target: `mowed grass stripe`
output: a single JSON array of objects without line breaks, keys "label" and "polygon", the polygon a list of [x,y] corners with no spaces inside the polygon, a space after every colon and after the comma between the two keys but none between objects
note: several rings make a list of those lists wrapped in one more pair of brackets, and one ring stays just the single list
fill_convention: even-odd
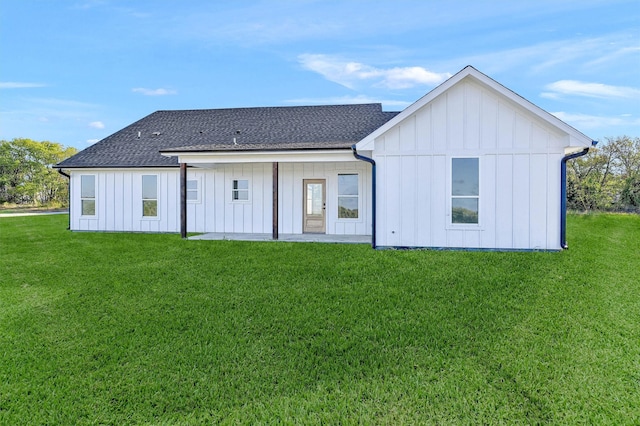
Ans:
[{"label": "mowed grass stripe", "polygon": [[640,422],[640,307],[638,271],[640,264],[640,217],[620,215],[569,216],[569,250],[559,253],[500,253],[432,251],[373,251],[368,246],[280,242],[184,241],[175,235],[68,232],[65,215],[0,219],[0,424],[151,424],[244,423],[594,423],[632,424]]}]

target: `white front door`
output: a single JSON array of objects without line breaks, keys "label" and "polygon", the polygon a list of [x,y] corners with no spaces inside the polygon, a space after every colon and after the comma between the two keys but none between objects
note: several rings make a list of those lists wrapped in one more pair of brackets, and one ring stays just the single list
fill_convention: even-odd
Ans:
[{"label": "white front door", "polygon": [[325,179],[303,179],[304,202],[303,207],[303,233],[326,233],[326,217],[325,213],[326,195],[325,191],[326,183]]}]

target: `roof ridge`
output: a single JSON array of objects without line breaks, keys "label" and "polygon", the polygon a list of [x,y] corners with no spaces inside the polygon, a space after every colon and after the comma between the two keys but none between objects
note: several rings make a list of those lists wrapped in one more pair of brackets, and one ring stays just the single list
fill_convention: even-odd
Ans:
[{"label": "roof ridge", "polygon": [[378,102],[373,102],[371,103],[358,103],[352,104],[348,103],[342,104],[332,104],[310,105],[292,105],[270,106],[259,106],[237,107],[207,108],[183,109],[169,109],[157,110],[153,113],[162,112],[194,112],[217,111],[249,110],[272,109],[317,108],[338,107],[348,107],[371,106],[379,106],[382,111],[382,103]]}]

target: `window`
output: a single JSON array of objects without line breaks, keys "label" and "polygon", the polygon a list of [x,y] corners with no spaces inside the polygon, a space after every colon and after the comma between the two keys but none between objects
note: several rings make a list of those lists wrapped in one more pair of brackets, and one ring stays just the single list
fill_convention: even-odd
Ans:
[{"label": "window", "polygon": [[452,158],[451,181],[451,212],[453,224],[479,224],[479,158]]},{"label": "window", "polygon": [[81,175],[81,215],[86,216],[95,216],[96,209],[95,190],[95,175]]},{"label": "window", "polygon": [[192,202],[198,202],[200,198],[199,193],[199,180],[187,180],[187,185],[186,189],[187,189],[186,195],[187,197],[187,201]]},{"label": "window", "polygon": [[158,217],[157,175],[142,175],[142,207],[143,217]]},{"label": "window", "polygon": [[358,178],[358,174],[338,174],[338,218],[342,219],[346,218],[351,219],[359,217],[358,206],[359,208]]},{"label": "window", "polygon": [[249,201],[249,180],[232,180],[232,201]]}]

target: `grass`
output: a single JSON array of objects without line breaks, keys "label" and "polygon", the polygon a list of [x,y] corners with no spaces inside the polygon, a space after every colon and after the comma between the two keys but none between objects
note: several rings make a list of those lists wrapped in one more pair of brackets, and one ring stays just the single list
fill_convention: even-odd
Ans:
[{"label": "grass", "polygon": [[67,215],[0,218],[0,424],[197,424],[228,423],[501,424],[639,424],[640,416],[640,216],[600,215],[569,216],[568,228],[570,250],[559,253],[503,253],[419,251],[375,251],[364,245],[212,241],[183,241],[176,235],[66,232]]}]

